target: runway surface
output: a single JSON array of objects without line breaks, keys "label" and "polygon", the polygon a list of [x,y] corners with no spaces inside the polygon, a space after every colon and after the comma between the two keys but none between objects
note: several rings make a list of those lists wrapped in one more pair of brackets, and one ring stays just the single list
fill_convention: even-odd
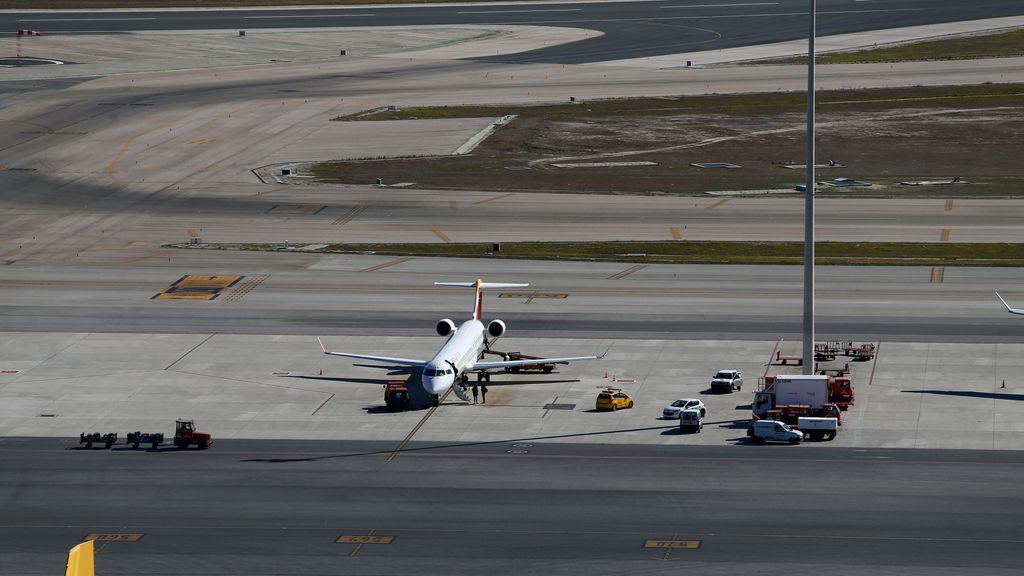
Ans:
[{"label": "runway surface", "polygon": [[[0,329],[7,331],[357,335],[361,334],[429,336],[440,317],[462,319],[469,314],[473,298],[464,291],[433,287],[431,282],[476,279],[531,282],[528,290],[496,290],[486,295],[485,316],[505,319],[513,333],[526,336],[676,339],[760,339],[792,338],[800,336],[802,269],[794,266],[632,265],[628,263],[540,262],[350,256],[287,255],[227,252],[221,260],[206,260],[207,251],[185,251],[163,266],[133,270],[67,266],[12,266],[0,281]],[[945,268],[938,283],[933,269],[916,267],[819,267],[817,328],[820,338],[884,339],[907,342],[1018,342],[1024,335],[1024,322],[1006,312],[993,293],[997,290],[1019,301],[1020,269]],[[210,302],[152,299],[183,274],[240,274],[259,283],[247,288],[244,281]],[[291,269],[282,265],[290,257]]]},{"label": "runway surface", "polygon": [[395,443],[349,442],[222,441],[208,451],[83,450],[61,439],[0,439],[0,500],[5,504],[0,536],[0,573],[47,574],[58,572],[67,549],[92,533],[136,541],[97,541],[97,574],[435,574],[677,574],[682,570],[710,574],[795,574],[813,569],[834,574],[896,573],[913,575],[1016,574],[1024,557],[1024,534],[1019,523],[1024,507],[1017,480],[1024,471],[1024,454],[1013,452],[817,449],[811,446],[733,446],[729,447],[572,445],[513,439],[496,443],[409,444],[399,453]]},{"label": "runway surface", "polygon": [[[368,6],[304,9],[63,12],[0,12],[0,23],[5,29],[32,28],[51,34],[77,34],[123,32],[141,30],[190,30],[388,26],[486,24],[516,24],[586,28],[604,32],[603,37],[516,54],[483,58],[494,62],[516,63],[537,62],[571,64],[671,54],[695,50],[712,50],[793,40],[806,37],[807,2],[803,0],[783,0],[759,2],[716,2],[665,0],[650,2],[549,3],[481,4],[418,6]],[[827,35],[1024,14],[1024,6],[1013,0],[982,0],[966,2],[923,0],[897,0],[869,2],[854,0],[818,0],[818,34]]]}]

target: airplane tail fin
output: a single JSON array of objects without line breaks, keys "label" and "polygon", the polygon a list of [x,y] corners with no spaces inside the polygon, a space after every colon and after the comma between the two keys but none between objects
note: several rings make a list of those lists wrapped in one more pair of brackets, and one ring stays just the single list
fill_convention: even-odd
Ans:
[{"label": "airplane tail fin", "polygon": [[90,540],[74,546],[69,552],[65,576],[94,576],[94,542]]},{"label": "airplane tail fin", "polygon": [[467,287],[476,289],[473,318],[481,321],[482,313],[483,295],[482,290],[486,288],[509,288],[528,287],[529,283],[510,283],[484,282],[481,278],[471,282],[435,282],[434,285],[441,286]]}]

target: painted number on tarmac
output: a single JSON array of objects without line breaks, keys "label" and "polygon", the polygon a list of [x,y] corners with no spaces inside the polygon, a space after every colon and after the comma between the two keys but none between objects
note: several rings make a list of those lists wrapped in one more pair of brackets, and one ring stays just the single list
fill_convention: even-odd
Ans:
[{"label": "painted number on tarmac", "polygon": [[695,549],[700,547],[701,541],[699,540],[645,540],[642,548],[668,549]]},{"label": "painted number on tarmac", "polygon": [[366,535],[341,535],[336,541],[337,543],[356,544],[388,544],[392,543],[396,536]]},{"label": "painted number on tarmac", "polygon": [[140,533],[127,534],[99,533],[90,533],[82,540],[84,541],[115,542],[135,542],[140,540],[145,535]]}]

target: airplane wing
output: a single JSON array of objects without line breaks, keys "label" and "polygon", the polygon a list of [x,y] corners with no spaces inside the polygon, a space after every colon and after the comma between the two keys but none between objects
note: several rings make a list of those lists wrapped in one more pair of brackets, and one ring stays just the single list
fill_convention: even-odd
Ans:
[{"label": "airplane wing", "polygon": [[429,362],[426,360],[420,360],[400,358],[379,356],[368,355],[328,351],[320,338],[317,339],[320,344],[324,354],[343,357],[347,357],[373,361],[395,365],[418,366],[424,366]]},{"label": "airplane wing", "polygon": [[466,371],[479,370],[486,370],[520,366],[544,364],[567,364],[571,362],[591,360],[603,358],[603,356],[566,357],[562,358],[538,358],[517,360],[499,361],[478,361],[467,367]]},{"label": "airplane wing", "polygon": [[1013,314],[1020,314],[1024,315],[1024,308],[1015,308],[1010,306],[1001,296],[997,291],[996,294],[997,296],[1004,305],[1006,307],[1007,311]]}]

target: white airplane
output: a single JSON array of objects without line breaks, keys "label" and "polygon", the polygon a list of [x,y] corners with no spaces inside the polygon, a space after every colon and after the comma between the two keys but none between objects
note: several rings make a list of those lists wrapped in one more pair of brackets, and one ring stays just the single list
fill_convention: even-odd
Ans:
[{"label": "white airplane", "polygon": [[488,336],[496,339],[505,333],[506,327],[502,320],[494,319],[485,327],[481,320],[484,288],[514,288],[530,286],[523,283],[502,283],[486,282],[478,279],[474,282],[434,282],[439,286],[467,287],[477,289],[472,319],[466,321],[456,328],[455,323],[450,319],[445,318],[437,322],[436,330],[439,335],[449,337],[438,353],[431,360],[421,360],[328,351],[321,339],[317,338],[325,354],[380,362],[389,364],[422,367],[422,384],[425,391],[430,395],[434,406],[439,405],[440,395],[451,387],[458,397],[465,401],[469,399],[466,389],[469,372],[477,372],[478,379],[491,380],[489,371],[519,366],[561,363],[597,359],[604,356],[589,356],[554,358],[534,358],[519,360],[485,361],[480,358],[489,345]]},{"label": "white airplane", "polygon": [[996,294],[997,296],[1004,305],[1006,307],[1007,311],[1013,314],[1019,314],[1024,315],[1024,308],[1015,308],[1010,306],[1002,297],[997,291]]}]

